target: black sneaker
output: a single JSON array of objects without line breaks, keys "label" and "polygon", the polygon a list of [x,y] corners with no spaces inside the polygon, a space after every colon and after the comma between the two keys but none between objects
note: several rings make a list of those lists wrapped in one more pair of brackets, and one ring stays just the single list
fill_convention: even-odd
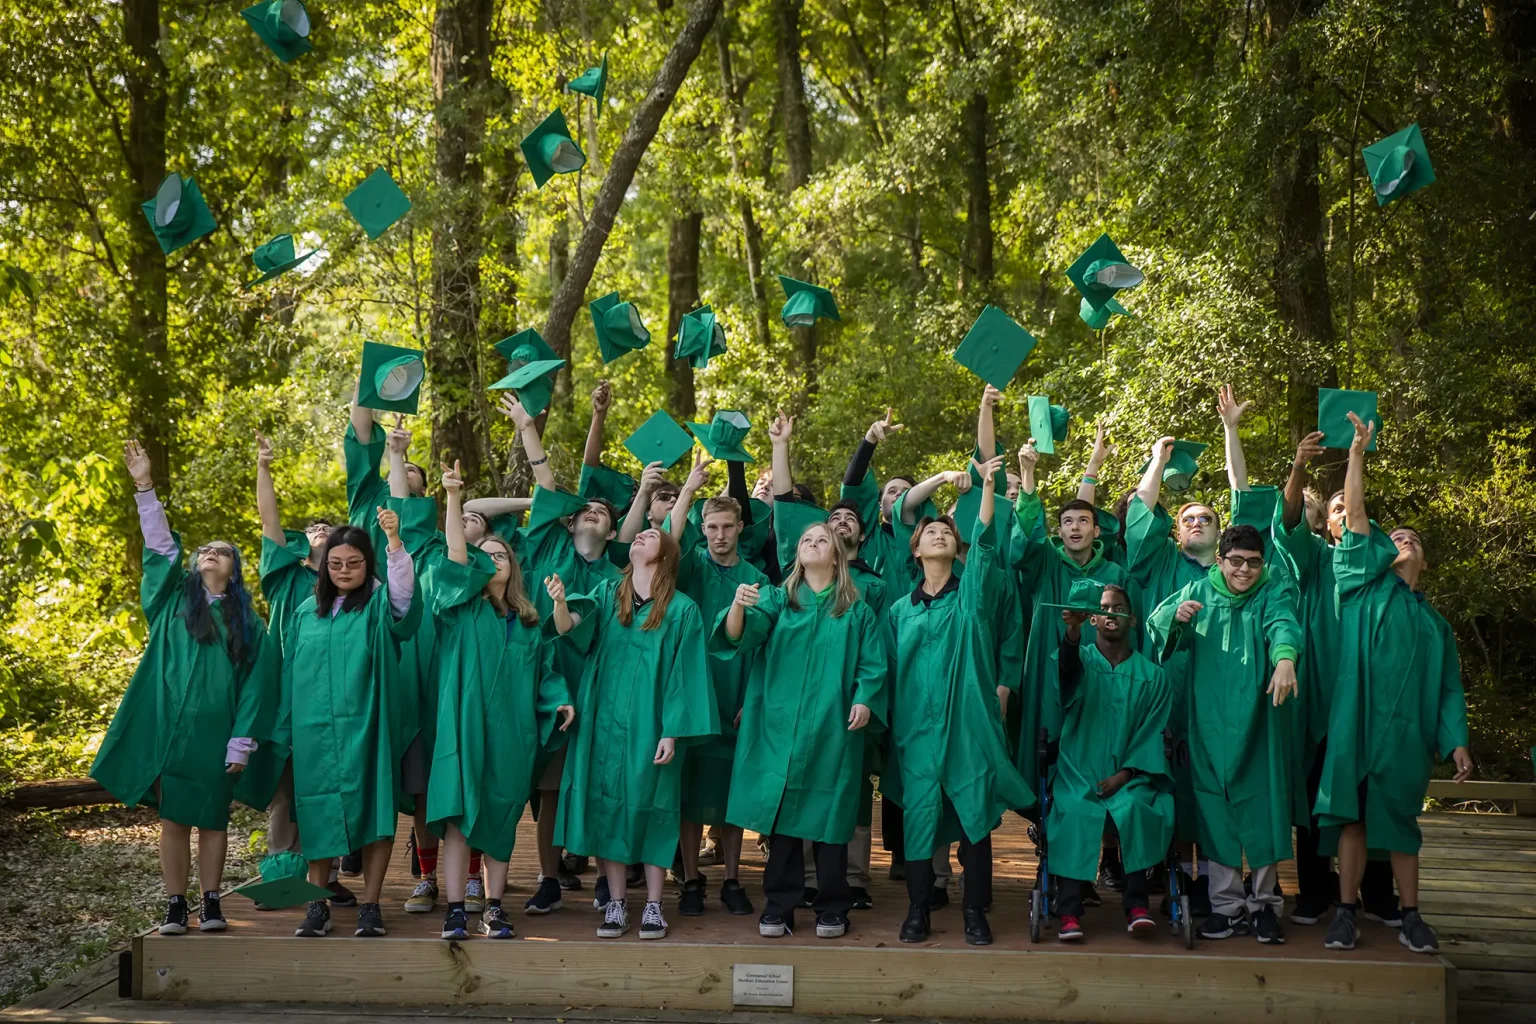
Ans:
[{"label": "black sneaker", "polygon": [[642,913],[642,919],[639,931],[639,938],[646,940],[662,939],[667,936],[668,926],[663,916],[661,903],[657,901],[646,901]]},{"label": "black sneaker", "polygon": [[797,906],[804,909],[811,909],[819,893],[818,888],[806,886],[803,890],[801,899]]},{"label": "black sneaker", "polygon": [[845,915],[828,911],[819,915],[816,922],[816,933],[818,938],[839,938],[845,935],[847,930],[847,919]]},{"label": "black sneaker", "polygon": [[561,855],[561,870],[572,875],[578,875],[589,869],[589,858],[585,856],[578,856],[566,851]]},{"label": "black sneaker", "polygon": [[1332,903],[1321,903],[1299,898],[1289,916],[1291,923],[1304,926],[1317,925],[1326,914]]},{"label": "black sneaker", "polygon": [[348,908],[357,906],[357,897],[349,888],[342,884],[338,878],[329,882],[327,887],[333,895],[328,900],[333,907],[341,907]]},{"label": "black sneaker", "polygon": [[778,915],[766,912],[759,918],[759,934],[763,937],[782,937],[791,931],[789,923],[783,918]]},{"label": "black sneaker", "polygon": [[991,945],[994,939],[984,912],[980,909],[975,907],[964,907],[963,912],[964,931],[965,943],[972,945]]},{"label": "black sneaker", "polygon": [[748,895],[737,879],[726,879],[723,883],[719,894],[719,898],[722,904],[729,913],[735,916],[746,916],[754,913],[755,909]]},{"label": "black sneaker", "polygon": [[525,902],[525,913],[535,915],[541,915],[550,913],[562,907],[561,890],[556,880],[545,876],[540,881],[535,894]]},{"label": "black sneaker", "polygon": [[362,858],[360,852],[347,854],[341,858],[339,873],[345,877],[360,877],[362,873]]},{"label": "black sneaker", "polygon": [[1405,916],[1399,908],[1398,902],[1394,899],[1390,905],[1374,906],[1362,904],[1362,912],[1367,919],[1385,924],[1389,927],[1403,927]]},{"label": "black sneaker", "polygon": [[491,904],[482,916],[480,928],[483,934],[492,939],[510,939],[514,937],[514,927],[499,904]]},{"label": "black sneaker", "polygon": [[594,893],[593,904],[595,909],[604,909],[611,900],[609,885],[606,876],[600,876],[594,886]]},{"label": "black sneaker", "polygon": [[186,934],[189,916],[189,905],[184,895],[177,895],[169,898],[164,920],[157,930],[159,935],[179,935]]},{"label": "black sneaker", "polygon": [[1275,909],[1266,905],[1259,910],[1252,918],[1252,928],[1257,941],[1262,944],[1285,944],[1285,937]]},{"label": "black sneaker", "polygon": [[450,907],[445,916],[441,932],[441,938],[448,940],[466,940],[468,936],[468,913],[463,907]]},{"label": "black sneaker", "polygon": [[627,901],[609,899],[603,908],[605,918],[597,930],[597,937],[602,938],[619,938],[629,930],[629,921],[627,911]]},{"label": "black sneaker", "polygon": [[199,931],[212,932],[227,930],[227,921],[222,913],[218,892],[208,892],[203,895],[199,913],[200,920]]},{"label": "black sneaker", "polygon": [[563,891],[580,891],[583,887],[581,880],[576,873],[567,871],[563,864],[557,871],[556,880],[559,888]]},{"label": "black sneaker", "polygon": [[1239,933],[1238,926],[1241,922],[1241,917],[1229,917],[1225,914],[1211,913],[1202,924],[1197,933],[1198,937],[1205,940],[1223,940]]},{"label": "black sneaker", "polygon": [[332,927],[330,908],[325,900],[313,900],[308,903],[306,915],[301,924],[295,931],[295,935],[301,937],[320,937],[329,933]]},{"label": "black sneaker", "polygon": [[1125,885],[1125,877],[1123,867],[1117,850],[1105,850],[1101,856],[1101,863],[1098,880],[1099,887],[1115,893],[1123,893]]},{"label": "black sneaker", "polygon": [[852,909],[859,910],[866,910],[872,908],[872,898],[868,890],[863,887],[851,887]]},{"label": "black sneaker", "polygon": [[1432,954],[1438,952],[1438,940],[1435,932],[1423,919],[1417,909],[1403,913],[1401,929],[1399,933],[1399,941],[1414,953]]},{"label": "black sneaker", "polygon": [[704,878],[695,878],[687,881],[683,885],[678,904],[678,912],[684,916],[702,916],[705,911],[706,887]]},{"label": "black sneaker", "polygon": [[1359,939],[1359,931],[1354,910],[1339,907],[1325,935],[1324,943],[1325,949],[1345,951],[1356,949]]},{"label": "black sneaker", "polygon": [[358,909],[358,925],[354,934],[358,937],[380,937],[388,934],[383,922],[381,909],[379,903],[361,903]]},{"label": "black sneaker", "polygon": [[947,890],[947,886],[941,884],[931,886],[925,906],[927,911],[931,913],[948,905],[950,901]]},{"label": "black sneaker", "polygon": [[928,906],[916,904],[909,904],[909,912],[900,929],[899,940],[905,943],[920,943],[926,941],[930,935],[930,920]]}]

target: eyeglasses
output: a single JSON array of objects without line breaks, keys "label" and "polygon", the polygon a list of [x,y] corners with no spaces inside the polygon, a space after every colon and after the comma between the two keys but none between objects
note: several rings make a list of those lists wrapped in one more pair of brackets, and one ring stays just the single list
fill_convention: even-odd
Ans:
[{"label": "eyeglasses", "polygon": [[1201,525],[1210,525],[1214,522],[1214,518],[1211,514],[1205,513],[1199,514],[1192,514],[1181,517],[1180,521],[1182,525],[1188,526]]},{"label": "eyeglasses", "polygon": [[1235,570],[1245,566],[1256,571],[1264,568],[1265,562],[1263,558],[1258,556],[1245,558],[1241,556],[1230,555],[1223,558],[1227,565]]},{"label": "eyeglasses", "polygon": [[204,545],[196,548],[196,554],[200,557],[209,554],[214,554],[223,557],[233,558],[235,553],[233,548],[219,545]]},{"label": "eyeglasses", "polygon": [[504,551],[496,550],[498,551],[488,551],[486,552],[493,562],[500,563],[510,563],[510,557],[508,553]]},{"label": "eyeglasses", "polygon": [[364,568],[367,562],[361,558],[354,558],[342,562],[334,560],[328,560],[327,564],[329,569],[336,571],[341,571],[346,570],[353,571]]}]

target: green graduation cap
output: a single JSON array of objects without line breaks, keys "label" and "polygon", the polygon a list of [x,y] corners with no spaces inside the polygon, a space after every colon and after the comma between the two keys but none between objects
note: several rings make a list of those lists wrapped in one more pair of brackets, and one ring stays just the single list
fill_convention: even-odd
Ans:
[{"label": "green graduation cap", "polygon": [[329,889],[315,885],[307,880],[307,863],[300,854],[285,851],[266,855],[259,864],[260,879],[235,888],[232,893],[247,897],[264,906],[280,909],[301,905],[310,901],[327,899],[333,895]]},{"label": "green graduation cap", "polygon": [[[954,522],[962,541],[967,544],[973,543],[978,532],[979,516],[984,480],[974,463],[968,470],[972,483],[971,488],[958,496],[956,503],[950,510],[950,515]],[[1007,510],[1005,494],[1007,486],[1006,473],[1001,467],[995,475],[994,521]]]},{"label": "green graduation cap", "polygon": [[694,440],[667,412],[659,410],[623,442],[626,449],[644,466],[654,462],[661,462],[666,469],[672,467],[693,448]]},{"label": "green graduation cap", "polygon": [[1041,603],[1040,607],[1058,609],[1097,615],[1112,615],[1116,617],[1129,618],[1128,613],[1107,613],[1101,610],[1101,604],[1104,587],[1104,583],[1088,578],[1081,578],[1074,581],[1070,589],[1065,603]]},{"label": "green graduation cap", "polygon": [[651,340],[650,333],[643,324],[637,309],[632,303],[619,301],[619,292],[612,292],[593,301],[589,307],[603,362],[610,363],[628,352],[645,348]]},{"label": "green graduation cap", "polygon": [[741,462],[755,462],[754,458],[740,446],[752,425],[744,413],[734,410],[717,411],[710,424],[687,422],[688,428],[711,457],[719,460]]},{"label": "green graduation cap", "polygon": [[543,412],[551,398],[555,373],[566,363],[547,344],[537,330],[530,328],[498,342],[493,346],[508,360],[508,374],[489,387],[493,389],[511,389],[515,391],[519,401],[530,416],[536,416]]},{"label": "green graduation cap", "polygon": [[193,178],[172,173],[163,180],[154,197],[140,205],[163,251],[167,255],[212,232],[217,226]]},{"label": "green graduation cap", "polygon": [[1374,451],[1382,429],[1382,419],[1378,416],[1377,392],[1320,388],[1318,392],[1318,427],[1324,434],[1321,444],[1326,448],[1349,450],[1355,435],[1355,428],[1346,415],[1352,411],[1365,423],[1375,422],[1376,427],[1367,450]]},{"label": "green graduation cap", "polygon": [[1143,272],[1129,263],[1107,233],[1101,235],[1068,269],[1067,274],[1079,291],[1095,310],[1104,306],[1120,291],[1140,284],[1144,279]]},{"label": "green graduation cap", "polygon": [[1436,181],[1434,172],[1419,126],[1415,123],[1392,135],[1363,149],[1362,156],[1379,206],[1383,206]]},{"label": "green graduation cap", "polygon": [[[1188,489],[1194,476],[1198,470],[1197,459],[1208,446],[1204,443],[1180,440],[1173,442],[1173,450],[1163,474],[1163,483],[1172,493],[1180,493]],[[1151,459],[1143,463],[1138,473],[1144,473]]]},{"label": "green graduation cap", "polygon": [[683,316],[680,323],[674,354],[676,359],[689,359],[694,369],[705,369],[710,359],[723,354],[727,349],[724,331],[710,306],[706,305]]},{"label": "green graduation cap", "polygon": [[1036,338],[996,306],[986,305],[954,353],[953,358],[984,381],[1001,390],[1006,388],[1019,368],[1037,344]]},{"label": "green graduation cap", "polygon": [[608,58],[605,52],[599,66],[590,68],[567,84],[566,88],[570,91],[584,94],[592,97],[600,115],[603,102],[608,74]]},{"label": "green graduation cap", "polygon": [[557,108],[522,140],[520,147],[534,179],[537,188],[541,188],[554,175],[575,172],[586,164],[586,156],[574,141],[562,112]]},{"label": "green graduation cap", "polygon": [[358,224],[363,227],[370,240],[376,239],[408,212],[413,207],[409,199],[386,170],[380,166],[345,197],[344,204]]},{"label": "green graduation cap", "polygon": [[781,320],[787,328],[809,327],[819,318],[841,321],[834,296],[829,290],[812,284],[794,279],[781,274],[779,280],[788,300],[781,310]]},{"label": "green graduation cap", "polygon": [[257,248],[251,256],[258,270],[262,272],[261,276],[245,284],[243,289],[247,289],[276,277],[297,266],[316,254],[319,250],[313,250],[295,258],[295,249],[292,234],[284,234],[275,237],[267,243]]},{"label": "green graduation cap", "polygon": [[425,366],[422,351],[372,342],[364,342],[358,388],[358,404],[365,408],[414,414],[418,411],[421,384],[425,374]]},{"label": "green graduation cap", "polygon": [[1032,395],[1027,399],[1031,433],[1037,450],[1043,454],[1055,454],[1055,443],[1066,441],[1071,415],[1064,407],[1051,404],[1048,396]]},{"label": "green graduation cap", "polygon": [[271,51],[284,63],[290,63],[313,49],[308,39],[311,29],[311,21],[304,4],[299,0],[269,0],[241,10],[241,14]]},{"label": "green graduation cap", "polygon": [[1081,319],[1093,330],[1103,330],[1116,315],[1127,317],[1133,316],[1115,299],[1111,298],[1101,307],[1096,307],[1084,296],[1080,301],[1079,314]]}]

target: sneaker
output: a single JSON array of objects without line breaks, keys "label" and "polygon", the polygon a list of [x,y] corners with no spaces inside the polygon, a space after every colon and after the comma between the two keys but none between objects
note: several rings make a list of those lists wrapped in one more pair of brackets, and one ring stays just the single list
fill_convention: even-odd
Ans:
[{"label": "sneaker", "polygon": [[607,879],[605,876],[598,878],[594,886],[593,906],[597,909],[604,909],[611,900],[609,885]]},{"label": "sneaker", "polygon": [[1111,892],[1123,893],[1125,885],[1125,874],[1117,851],[1104,851],[1101,860],[1101,864],[1098,879],[1098,886]]},{"label": "sneaker", "polygon": [[1166,894],[1168,884],[1167,869],[1165,864],[1158,864],[1148,870],[1148,894]]},{"label": "sneaker", "polygon": [[581,880],[576,873],[567,871],[563,863],[557,871],[556,881],[561,891],[577,891],[583,888]]},{"label": "sneaker", "polygon": [[816,923],[816,933],[818,938],[839,938],[845,935],[847,930],[847,919],[845,915],[829,911],[818,915]]},{"label": "sneaker", "polygon": [[872,909],[872,898],[869,892],[865,887],[851,887],[852,909],[861,910]]},{"label": "sneaker", "polygon": [[930,935],[930,913],[927,905],[909,904],[909,912],[900,929],[899,940],[905,943],[918,943],[926,941]]},{"label": "sneaker", "polygon": [[1266,905],[1259,910],[1252,918],[1253,933],[1260,944],[1285,944],[1285,937],[1278,916],[1274,908]]},{"label": "sneaker", "polygon": [[986,946],[992,944],[993,938],[991,930],[983,910],[975,907],[964,907],[963,912],[963,926],[965,942],[970,945]]},{"label": "sneaker", "polygon": [[647,901],[644,905],[639,933],[640,939],[661,939],[666,937],[668,928],[667,923],[662,913],[662,907],[660,901]]},{"label": "sneaker", "polygon": [[357,906],[357,897],[350,889],[340,882],[339,878],[328,883],[327,888],[333,893],[329,899],[331,906],[348,908]]},{"label": "sneaker", "polygon": [[465,909],[468,914],[481,914],[485,909],[485,891],[483,881],[480,877],[470,877],[467,881],[465,893]]},{"label": "sneaker", "polygon": [[1157,924],[1147,909],[1139,907],[1134,907],[1127,913],[1127,931],[1132,934],[1145,933],[1155,930]]},{"label": "sneaker", "polygon": [[1395,899],[1390,906],[1383,906],[1373,907],[1362,905],[1362,912],[1367,919],[1385,924],[1389,927],[1403,927],[1405,916],[1399,908]]},{"label": "sneaker", "polygon": [[480,927],[482,933],[492,939],[510,939],[514,937],[515,932],[512,924],[499,904],[492,904],[483,914]]},{"label": "sneaker", "polygon": [[441,938],[448,940],[464,940],[468,938],[468,915],[466,910],[462,908],[450,908],[446,913],[441,932]]},{"label": "sneaker", "polygon": [[735,916],[745,916],[753,914],[755,909],[745,890],[736,879],[727,879],[722,883],[719,898],[722,904],[729,913]]},{"label": "sneaker", "polygon": [[716,865],[722,862],[718,845],[712,841],[706,841],[699,851],[697,862],[700,866]]},{"label": "sneaker", "polygon": [[905,870],[903,861],[893,859],[888,869],[887,876],[889,881],[905,881]]},{"label": "sneaker", "polygon": [[1083,894],[1082,898],[1085,907],[1097,907],[1102,906],[1102,898],[1098,892],[1096,886],[1092,884],[1085,884],[1083,887]]},{"label": "sneaker", "polygon": [[320,937],[330,933],[332,926],[331,915],[328,903],[324,900],[313,900],[308,903],[306,915],[301,924],[296,930],[294,934],[300,937]]},{"label": "sneaker", "polygon": [[204,893],[201,904],[199,914],[200,919],[199,930],[209,932],[227,930],[227,921],[222,913],[219,895],[215,892]]},{"label": "sneaker", "polygon": [[705,911],[706,887],[704,878],[694,878],[684,883],[678,903],[678,912],[685,916],[702,916]]},{"label": "sneaker", "polygon": [[1336,911],[1325,936],[1324,945],[1326,949],[1345,951],[1356,949],[1359,939],[1359,930],[1354,911],[1340,906]]},{"label": "sneaker", "polygon": [[560,870],[573,875],[578,875],[589,869],[589,858],[585,856],[578,856],[567,851],[562,853],[560,865]]},{"label": "sneaker", "polygon": [[386,935],[387,931],[383,922],[381,908],[378,903],[361,903],[358,909],[358,925],[355,931],[355,937],[380,937]]},{"label": "sneaker", "polygon": [[1231,937],[1235,934],[1239,934],[1238,927],[1241,917],[1230,917],[1224,914],[1214,912],[1207,916],[1197,932],[1198,937],[1205,940],[1221,940]]},{"label": "sneaker", "polygon": [[169,897],[165,919],[158,929],[158,935],[180,935],[186,933],[189,915],[189,906],[185,896],[181,895]]},{"label": "sneaker", "polygon": [[950,901],[946,885],[931,886],[926,903],[927,910],[931,913],[948,905]]},{"label": "sneaker", "polygon": [[790,931],[789,924],[780,916],[766,912],[759,918],[759,936],[773,938],[782,937]]},{"label": "sneaker", "polygon": [[403,909],[409,913],[426,913],[433,910],[439,893],[435,878],[428,876],[420,879],[412,893],[403,903]]},{"label": "sneaker", "polygon": [[1291,923],[1304,926],[1316,925],[1326,914],[1331,904],[1320,904],[1310,901],[1304,902],[1299,898],[1289,917]]},{"label": "sneaker", "polygon": [[819,893],[818,888],[807,886],[803,890],[801,899],[797,906],[804,909],[811,909]]},{"label": "sneaker", "polygon": [[345,855],[341,859],[339,872],[342,877],[360,877],[362,873],[362,858],[360,852]]},{"label": "sneaker", "polygon": [[561,909],[562,905],[561,890],[556,880],[546,876],[540,879],[539,885],[533,896],[525,902],[525,913],[533,915],[542,915]]},{"label": "sneaker", "polygon": [[1401,929],[1399,933],[1399,941],[1415,953],[1431,954],[1438,952],[1438,941],[1435,931],[1423,919],[1417,909],[1403,914]]},{"label": "sneaker", "polygon": [[604,920],[597,930],[597,937],[602,938],[619,938],[629,930],[629,921],[627,911],[627,901],[610,899],[604,907]]},{"label": "sneaker", "polygon": [[1079,941],[1083,939],[1084,934],[1079,918],[1068,915],[1061,917],[1057,931],[1058,941]]}]

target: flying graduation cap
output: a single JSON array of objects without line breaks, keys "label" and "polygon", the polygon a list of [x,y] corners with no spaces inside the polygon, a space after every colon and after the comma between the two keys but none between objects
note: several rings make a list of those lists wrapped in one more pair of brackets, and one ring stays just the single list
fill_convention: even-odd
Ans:
[{"label": "flying graduation cap", "polygon": [[645,348],[651,340],[650,332],[645,327],[633,302],[620,302],[619,293],[615,291],[594,300],[589,307],[603,362],[607,364],[629,352]]},{"label": "flying graduation cap", "polygon": [[544,340],[537,330],[530,328],[497,342],[493,347],[508,360],[508,373],[495,383],[490,385],[491,389],[513,389],[520,403],[530,416],[537,416],[546,408],[552,394],[555,373],[566,364]]},{"label": "flying graduation cap", "polygon": [[520,147],[537,187],[541,188],[554,175],[575,172],[586,164],[586,156],[574,141],[562,112],[557,108],[522,140]]},{"label": "flying graduation cap", "polygon": [[1070,422],[1070,414],[1064,407],[1052,404],[1047,396],[1033,394],[1027,398],[1031,433],[1037,450],[1043,454],[1055,454],[1055,444],[1066,440]]},{"label": "flying graduation cap", "polygon": [[688,422],[686,426],[712,459],[741,462],[755,462],[754,458],[740,446],[752,426],[744,413],[734,410],[717,411],[709,424]]},{"label": "flying graduation cap", "polygon": [[811,327],[817,319],[841,320],[834,297],[828,289],[780,274],[779,280],[785,292],[787,300],[781,311],[781,320],[787,328]]},{"label": "flying graduation cap", "polygon": [[984,381],[1001,390],[1005,389],[1037,343],[1033,336],[999,308],[987,304],[953,354],[954,359]]},{"label": "flying graduation cap", "polygon": [[342,201],[354,219],[366,232],[370,240],[376,239],[413,208],[410,201],[385,168],[379,167],[353,189]]},{"label": "flying graduation cap", "polygon": [[246,290],[272,279],[297,266],[316,254],[320,250],[313,250],[296,257],[292,234],[277,235],[270,241],[256,249],[252,254],[252,260],[262,275],[244,285]]},{"label": "flying graduation cap", "polygon": [[165,256],[214,231],[217,226],[193,178],[172,173],[163,180],[154,198],[140,205]]},{"label": "flying graduation cap", "polygon": [[1079,316],[1092,330],[1099,331],[1106,327],[1116,315],[1127,317],[1133,316],[1115,299],[1111,298],[1101,307],[1096,307],[1084,296],[1080,301]]},{"label": "flying graduation cap", "polygon": [[[1198,471],[1197,459],[1208,446],[1204,443],[1175,439],[1169,460],[1164,470],[1162,480],[1164,485],[1173,493],[1180,493],[1188,489],[1195,475]],[[1152,460],[1148,459],[1137,472],[1143,474]]]},{"label": "flying graduation cap", "polygon": [[364,342],[358,386],[358,406],[371,409],[416,414],[419,406],[420,386],[426,374],[422,351],[372,342]]},{"label": "flying graduation cap", "polygon": [[1374,451],[1382,429],[1382,421],[1378,413],[1378,397],[1376,392],[1322,388],[1318,389],[1318,429],[1325,434],[1320,444],[1326,448],[1348,450],[1352,445],[1355,435],[1355,429],[1347,414],[1353,411],[1363,423],[1375,423],[1375,430],[1367,450]]},{"label": "flying graduation cap", "polygon": [[311,21],[304,4],[299,0],[265,0],[241,11],[242,16],[272,52],[284,63],[289,63],[311,51],[313,47],[308,38],[311,30]]},{"label": "flying graduation cap", "polygon": [[1414,123],[1394,134],[1363,149],[1362,156],[1379,206],[1384,206],[1435,181],[1434,171],[1419,127]]},{"label": "flying graduation cap", "polygon": [[1107,233],[1101,235],[1068,269],[1067,274],[1083,296],[1095,310],[1107,305],[1119,291],[1139,285],[1145,279],[1142,271],[1130,264]]},{"label": "flying graduation cap", "polygon": [[567,90],[587,95],[593,98],[599,114],[601,113],[608,75],[608,58],[605,52],[599,66],[587,69],[583,74],[567,83]]},{"label": "flying graduation cap", "polygon": [[694,438],[686,431],[664,410],[658,410],[623,442],[625,448],[644,466],[660,461],[666,469],[672,467],[693,448]]},{"label": "flying graduation cap", "polygon": [[705,369],[710,359],[723,354],[727,349],[724,332],[717,317],[710,306],[706,305],[683,315],[680,323],[674,353],[675,359],[689,359],[694,369]]}]

